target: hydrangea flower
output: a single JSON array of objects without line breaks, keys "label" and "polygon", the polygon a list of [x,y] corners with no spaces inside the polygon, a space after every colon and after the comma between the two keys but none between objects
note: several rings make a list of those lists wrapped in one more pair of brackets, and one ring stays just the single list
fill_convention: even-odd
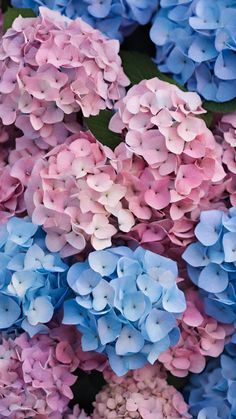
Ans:
[{"label": "hydrangea flower", "polygon": [[[40,136],[44,138],[57,135],[65,119],[65,115],[71,115],[81,110],[84,116],[97,115],[100,110],[113,107],[113,103],[125,94],[125,87],[130,83],[123,71],[119,54],[119,42],[115,40],[110,40],[79,18],[73,21],[68,18],[61,16],[58,12],[42,7],[38,18],[16,18],[12,26],[2,37],[0,45],[0,92],[1,96],[0,117],[4,125],[16,124],[21,126],[26,122],[33,132],[33,139]],[[24,115],[24,123],[21,119]]]},{"label": "hydrangea flower", "polygon": [[206,126],[205,122],[199,117],[204,112],[201,106],[201,98],[195,93],[185,93],[175,86],[155,78],[148,80],[144,80],[130,89],[125,97],[116,104],[117,112],[110,121],[110,129],[116,132],[123,133],[128,150],[135,156],[139,158],[139,163],[124,167],[121,172],[123,179],[123,185],[127,187],[126,199],[130,210],[142,222],[158,221],[163,218],[174,222],[171,233],[171,239],[177,243],[183,238],[192,239],[194,222],[199,218],[200,209],[217,208],[225,208],[221,198],[224,187],[222,180],[225,175],[221,162],[222,146],[216,142],[212,133]]},{"label": "hydrangea flower", "polygon": [[0,329],[5,329],[21,327],[33,334],[40,330],[45,330],[44,324],[50,321],[55,311],[61,306],[68,291],[68,287],[66,279],[66,274],[68,267],[61,259],[58,253],[50,253],[45,246],[45,235],[39,227],[31,223],[27,218],[23,219],[14,217],[9,220],[7,224],[0,226]]},{"label": "hydrangea flower", "polygon": [[232,344],[226,346],[225,352],[218,359],[210,361],[202,374],[193,374],[191,377],[190,383],[187,387],[188,401],[193,418],[202,419],[231,419],[235,417],[235,396],[236,376],[235,372],[236,358],[236,345]]},{"label": "hydrangea flower", "polygon": [[217,141],[222,144],[223,151],[222,156],[222,161],[226,169],[227,176],[226,185],[226,189],[227,193],[226,198],[229,194],[231,205],[236,205],[236,163],[235,165],[236,157],[236,111],[231,113],[227,113],[222,116],[214,128],[214,134]]},{"label": "hydrangea flower", "polygon": [[[0,363],[1,368],[0,387],[1,394],[0,403],[0,414],[2,418],[6,417],[11,419],[22,418],[59,419],[63,418],[70,419],[83,419],[87,417],[81,411],[81,416],[75,416],[80,414],[78,407],[74,409],[74,414],[68,410],[68,403],[73,397],[71,387],[75,382],[77,378],[73,373],[78,367],[89,371],[91,365],[86,365],[80,361],[80,355],[83,354],[80,347],[80,338],[78,333],[73,327],[62,326],[51,328],[48,334],[39,334],[30,339],[26,332],[15,338],[5,337],[1,336],[0,351],[1,356]],[[96,359],[97,355],[95,353],[94,361],[92,368],[96,368]],[[92,353],[88,357],[93,358]]]},{"label": "hydrangea flower", "polygon": [[95,140],[91,134],[81,132],[77,135],[71,136],[64,145],[55,148],[43,159],[39,159],[33,169],[25,195],[26,208],[34,223],[42,226],[47,233],[46,240],[47,246],[51,252],[60,251],[63,256],[79,253],[84,250],[87,242],[91,241],[92,246],[96,249],[102,249],[111,245],[111,240],[118,228],[124,232],[129,231],[134,224],[134,218],[131,212],[127,209],[122,200],[126,192],[126,187],[120,184],[117,171],[112,165],[108,150]]},{"label": "hydrangea flower", "polygon": [[196,373],[202,372],[205,367],[207,357],[212,357],[216,358],[223,352],[225,344],[230,338],[229,336],[233,333],[234,329],[232,326],[219,323],[205,313],[203,301],[200,297],[199,293],[194,289],[189,288],[185,291],[185,295],[187,304],[187,308],[182,318],[179,322],[179,326],[181,334],[180,341],[174,347],[170,348],[159,356],[159,361],[163,363],[166,369],[170,371],[174,376],[183,377],[187,376],[189,372]]},{"label": "hydrangea flower", "polygon": [[78,262],[69,269],[67,279],[69,285],[75,293],[75,298],[65,302],[63,324],[75,324],[82,333],[82,350],[93,350],[107,354],[111,367],[117,375],[121,376],[131,369],[139,368],[148,362],[152,364],[158,359],[159,355],[169,347],[175,345],[179,338],[179,331],[176,320],[184,311],[186,307],[184,294],[178,287],[176,283],[178,272],[177,264],[172,260],[143,249],[139,247],[134,251],[124,246],[91,252],[85,262]]},{"label": "hydrangea flower", "polygon": [[188,418],[192,417],[188,413],[188,407],[184,400],[182,395],[172,386],[168,385],[166,380],[166,376],[160,369],[159,365],[148,366],[127,374],[123,377],[119,378],[113,374],[106,374],[105,377],[109,382],[98,394],[94,403],[95,408],[91,419],[109,419],[121,417],[129,418],[146,419],[169,418],[167,419]]},{"label": "hydrangea flower", "polygon": [[236,290],[235,273],[236,269],[235,265],[236,259],[236,242],[235,238],[236,226],[236,208],[233,207],[227,212],[216,210],[203,211],[200,217],[200,221],[195,230],[195,234],[198,241],[189,245],[183,254],[184,259],[188,265],[188,274],[193,283],[201,289],[205,300],[205,309],[208,314],[223,323],[230,324],[236,320],[236,299],[235,294]]},{"label": "hydrangea flower", "polygon": [[16,7],[27,7],[32,8],[35,12],[39,12],[39,6],[43,5],[48,7],[51,9],[60,11],[63,14],[72,19],[80,17],[86,22],[95,28],[106,34],[110,38],[116,38],[122,41],[124,36],[128,35],[135,29],[137,25],[144,25],[148,23],[157,7],[157,0],[104,0],[100,2],[97,0],[54,0],[53,2],[49,0],[12,0],[12,5]]},{"label": "hydrangea flower", "polygon": [[236,34],[235,23],[236,15],[235,0],[221,0],[217,1],[213,0],[161,0],[159,9],[154,19],[150,34],[151,39],[157,47],[156,61],[160,71],[169,73],[173,76],[175,80],[182,84],[186,84],[188,89],[199,92],[205,99],[220,102],[228,101],[235,97],[236,85],[236,59],[235,55],[236,43],[235,32]]}]

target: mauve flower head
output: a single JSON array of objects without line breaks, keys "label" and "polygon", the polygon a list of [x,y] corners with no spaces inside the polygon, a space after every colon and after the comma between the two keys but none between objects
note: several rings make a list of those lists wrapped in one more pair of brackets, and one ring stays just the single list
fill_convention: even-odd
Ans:
[{"label": "mauve flower head", "polygon": [[126,197],[129,208],[138,220],[152,222],[162,219],[173,221],[173,225],[170,233],[171,238],[177,245],[181,239],[188,240],[192,238],[194,222],[199,219],[200,209],[215,208],[224,208],[224,203],[221,199],[222,191],[222,180],[225,175],[221,162],[222,146],[216,142],[212,133],[200,117],[203,112],[200,97],[195,93],[181,91],[177,86],[161,81],[157,77],[149,80],[145,80],[134,86],[128,91],[127,95],[116,104],[117,112],[110,121],[110,129],[116,132],[123,133],[128,150],[135,156],[139,157],[139,163],[130,167],[121,168],[122,184],[127,187]]},{"label": "mauve flower head", "polygon": [[[102,249],[111,245],[111,240],[118,228],[124,232],[129,231],[134,224],[134,218],[132,214],[122,202],[126,192],[126,187],[120,184],[117,171],[111,164],[111,159],[107,157],[108,149],[101,146],[90,133],[81,132],[77,135],[72,135],[65,144],[57,147],[50,151],[43,159],[39,159],[34,167],[30,177],[25,195],[26,208],[34,223],[41,225],[46,232],[46,244],[50,251],[59,251],[65,256],[82,252],[89,240],[94,249]],[[114,152],[109,150],[112,157]]]},{"label": "mauve flower head", "polygon": [[110,38],[116,38],[122,41],[124,36],[128,35],[139,25],[144,25],[148,23],[157,7],[158,1],[154,0],[104,0],[100,1],[96,0],[54,0],[53,2],[49,0],[12,0],[12,5],[16,7],[30,7],[37,13],[39,10],[39,6],[44,5],[51,9],[60,11],[63,14],[72,19],[80,17],[85,21],[95,28],[106,34]]},{"label": "mauve flower head", "polygon": [[175,80],[182,84],[186,84],[189,90],[196,91],[206,99],[221,102],[227,101],[233,99],[236,95],[236,58],[235,54],[236,44],[235,32],[236,34],[235,23],[236,15],[235,0],[160,0],[160,7],[154,19],[150,34],[151,39],[157,47],[156,61],[160,71],[164,72],[171,73]]},{"label": "mauve flower head", "polygon": [[166,377],[161,370],[159,364],[152,366],[148,366],[127,374],[120,379],[113,374],[105,374],[108,383],[98,394],[94,403],[95,408],[91,419],[112,419],[121,418],[152,419],[166,418],[170,419],[185,418],[192,418],[188,411],[188,407],[182,396],[174,387],[167,384]]},{"label": "mauve flower head", "polygon": [[123,71],[119,54],[119,42],[115,40],[110,40],[79,18],[73,21],[68,18],[61,16],[58,12],[42,7],[38,18],[16,18],[9,30],[2,37],[0,47],[0,74],[1,78],[0,87],[0,117],[4,125],[18,124],[22,115],[27,117],[29,126],[43,138],[50,136],[54,130],[64,122],[65,115],[70,115],[81,110],[84,116],[97,115],[100,110],[113,107],[113,103],[125,94],[125,87],[130,83]]},{"label": "mauve flower head", "polygon": [[231,205],[236,205],[236,168],[236,112],[224,114],[218,121],[213,131],[216,139],[222,146],[222,160],[225,170],[227,174],[226,186],[226,190],[227,198],[229,194]]},{"label": "mauve flower head", "polygon": [[76,407],[73,412],[68,410],[68,403],[73,397],[71,387],[75,382],[77,378],[73,373],[78,367],[84,370],[89,371],[100,364],[99,355],[91,353],[88,358],[94,359],[94,363],[85,365],[80,359],[82,352],[80,346],[80,337],[75,328],[64,326],[49,328],[48,333],[35,335],[32,339],[25,333],[15,338],[1,336],[0,352],[1,356],[0,363],[1,368],[0,387],[1,396],[0,401],[0,414],[2,418],[7,417],[11,419],[25,418],[56,419],[66,418],[67,419],[83,419],[87,417]]},{"label": "mauve flower head", "polygon": [[177,320],[186,309],[185,295],[178,287],[177,282],[178,272],[177,263],[172,260],[139,247],[134,251],[124,245],[90,253],[86,261],[74,264],[68,272],[67,280],[69,285],[75,293],[75,298],[66,301],[64,305],[64,314],[63,323],[76,325],[82,334],[82,347],[84,351],[93,350],[104,353],[108,356],[110,365],[118,376],[122,376],[131,369],[140,368],[148,362],[152,364],[156,361],[161,353],[178,342],[179,338],[179,330],[177,326]]},{"label": "mauve flower head", "polygon": [[236,208],[232,207],[226,212],[215,210],[203,211],[200,217],[200,221],[195,229],[195,235],[198,241],[189,245],[183,254],[183,259],[188,263],[188,273],[190,278],[195,285],[201,289],[201,293],[204,299],[206,313],[222,323],[230,324],[236,321],[236,283],[235,278],[236,266]]},{"label": "mauve flower head", "polygon": [[0,329],[4,329],[23,328],[33,335],[38,331],[46,328],[45,324],[51,320],[55,310],[60,308],[69,290],[66,279],[66,272],[68,269],[68,265],[62,261],[58,253],[50,253],[45,245],[45,234],[39,227],[31,223],[28,218],[19,218],[13,217],[5,224],[0,226],[0,268],[1,272],[0,291]]},{"label": "mauve flower head", "polygon": [[174,376],[183,377],[187,376],[189,372],[196,373],[202,372],[205,368],[207,357],[212,357],[216,358],[223,352],[226,342],[230,340],[230,336],[234,330],[233,326],[223,324],[214,319],[206,314],[204,310],[204,302],[197,290],[188,288],[185,292],[185,295],[187,304],[187,308],[182,318],[179,322],[179,326],[181,334],[180,341],[174,347],[170,348],[159,356],[159,361],[163,363],[166,369],[170,371]]},{"label": "mauve flower head", "polygon": [[186,392],[191,414],[198,419],[233,419],[236,414],[235,407],[236,367],[236,344],[229,344],[222,355],[218,359],[209,361],[206,368],[201,374],[193,374],[190,379],[190,383],[186,386]]}]

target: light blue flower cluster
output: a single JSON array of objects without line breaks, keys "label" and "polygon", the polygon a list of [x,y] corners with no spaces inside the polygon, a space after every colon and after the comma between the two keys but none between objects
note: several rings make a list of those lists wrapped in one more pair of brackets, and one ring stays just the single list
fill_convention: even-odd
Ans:
[{"label": "light blue flower cluster", "polygon": [[231,344],[226,346],[225,352],[218,359],[210,361],[202,374],[193,374],[190,379],[190,382],[186,389],[189,404],[190,408],[190,412],[193,416],[193,418],[202,419],[232,419],[236,418],[236,400],[235,396],[236,392],[236,345]]},{"label": "light blue flower cluster", "polygon": [[50,321],[54,313],[54,310],[61,306],[69,289],[67,284],[66,275],[68,267],[61,259],[58,253],[50,253],[45,246],[45,235],[42,230],[30,222],[28,218],[22,219],[14,217],[9,220],[7,224],[0,226],[0,329],[19,328],[21,327],[31,334],[33,334],[45,327],[42,325]]},{"label": "light blue flower cluster", "polygon": [[227,213],[219,210],[202,211],[199,224],[196,227],[195,232],[198,242],[190,244],[183,254],[183,258],[188,264],[188,274],[195,285],[202,289],[205,297],[205,309],[207,313],[221,322],[230,324],[236,321],[236,207],[232,207]]},{"label": "light blue flower cluster", "polygon": [[63,14],[72,19],[80,17],[85,21],[95,28],[106,34],[110,38],[115,38],[122,40],[124,36],[128,35],[135,29],[137,25],[144,25],[148,23],[157,8],[158,0],[12,0],[12,6],[19,7],[31,8],[37,13],[40,6],[45,6],[53,10],[59,11]]},{"label": "light blue flower cluster", "polygon": [[189,90],[196,91],[206,99],[221,102],[233,99],[236,95],[236,0],[160,0],[160,8],[155,17],[150,35],[152,40],[157,45],[157,50],[156,61],[161,72],[172,73],[175,80],[182,84],[186,84]]},{"label": "light blue flower cluster", "polygon": [[88,259],[83,263],[74,264],[69,270],[67,279],[69,285],[75,292],[76,298],[65,302],[63,324],[75,324],[82,333],[82,347],[84,351],[93,350],[107,354],[112,368],[120,377],[129,370],[139,368],[149,361],[152,365],[161,353],[169,347],[175,345],[179,338],[179,330],[176,324],[176,319],[186,308],[184,293],[176,286],[176,280],[178,273],[177,264],[172,260],[145,250],[139,246],[134,252],[126,246],[100,251],[95,251],[89,254]]}]

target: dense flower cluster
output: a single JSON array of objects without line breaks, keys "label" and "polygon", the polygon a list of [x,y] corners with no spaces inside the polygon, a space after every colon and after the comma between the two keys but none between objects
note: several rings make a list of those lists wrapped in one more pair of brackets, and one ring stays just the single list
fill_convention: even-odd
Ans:
[{"label": "dense flower cluster", "polygon": [[52,9],[60,11],[63,14],[72,19],[80,17],[93,27],[104,33],[110,38],[116,38],[123,41],[123,37],[131,33],[136,28],[137,24],[144,25],[149,22],[154,12],[157,8],[158,0],[105,0],[101,1],[93,0],[55,0],[52,2],[49,0],[11,0],[13,6],[18,7],[30,7],[37,13],[39,9],[39,6],[44,5]]},{"label": "dense flower cluster", "polygon": [[68,267],[61,259],[58,253],[50,253],[45,246],[45,234],[37,226],[33,224],[27,219],[23,219],[12,217],[7,224],[0,226],[0,269],[1,273],[0,296],[0,329],[7,329],[13,327],[21,327],[33,334],[36,330],[41,330],[43,324],[48,323],[51,319],[55,310],[61,306],[68,291],[68,287],[66,279],[66,272]]},{"label": "dense flower cluster", "polygon": [[167,384],[166,377],[156,363],[154,366],[147,366],[141,369],[129,373],[123,377],[119,378],[113,374],[106,374],[108,382],[96,397],[96,401],[94,403],[95,409],[92,416],[93,419],[112,419],[121,418],[152,419],[167,418],[169,419],[188,418],[192,417],[188,414],[188,407],[182,396],[174,387]]},{"label": "dense flower cluster", "polygon": [[56,134],[57,127],[61,125],[64,120],[64,116],[72,114],[81,110],[84,116],[97,115],[101,109],[112,108],[114,102],[122,97],[129,82],[123,71],[119,54],[119,43],[115,40],[109,40],[99,32],[80,19],[74,21],[62,16],[57,12],[44,8],[40,8],[40,16],[36,18],[25,19],[18,17],[13,23],[12,28],[8,30],[2,38],[0,46],[0,91],[1,95],[0,116],[4,125],[17,124],[20,117],[24,115],[35,132],[44,138]]},{"label": "dense flower cluster", "polygon": [[[78,418],[79,411],[78,407],[74,409],[74,414],[66,410],[69,402],[73,397],[71,387],[75,382],[77,378],[71,373],[79,367],[88,371],[96,367],[96,357],[89,355],[87,360],[92,359],[88,364],[80,361],[81,352],[79,335],[73,327],[60,326],[52,328],[48,334],[39,334],[31,338],[25,333],[14,339],[10,337],[6,338],[2,337],[0,347],[1,360],[0,361],[1,368],[0,387],[1,396],[0,401],[0,414],[2,418],[18,419],[19,418],[34,417],[42,419],[59,419],[63,418],[70,419]],[[85,418],[82,411],[80,419]]]},{"label": "dense flower cluster", "polygon": [[235,278],[236,266],[236,208],[232,207],[227,213],[217,210],[202,211],[200,221],[195,230],[195,234],[198,241],[189,245],[183,254],[184,259],[188,265],[188,274],[192,281],[203,291],[203,295],[205,299],[205,309],[207,313],[221,322],[228,324],[233,323],[236,319],[236,283]]},{"label": "dense flower cluster", "polygon": [[226,188],[227,192],[226,197],[230,196],[230,202],[232,206],[236,205],[236,143],[236,112],[224,114],[218,122],[214,130],[215,137],[219,143],[221,143],[223,148],[222,161],[225,166],[227,175]]},{"label": "dense flower cluster", "polygon": [[179,330],[176,323],[176,318],[182,314],[186,307],[184,294],[178,287],[176,283],[178,273],[177,264],[172,260],[143,249],[139,246],[135,251],[123,246],[106,250],[91,252],[85,262],[80,262],[73,265],[68,272],[67,280],[69,285],[75,292],[77,298],[65,301],[63,322],[67,324],[75,324],[82,333],[82,350],[95,350],[99,352],[105,352],[108,356],[111,367],[119,377],[131,369],[139,368],[149,362],[153,364],[161,353],[169,347],[175,345],[179,338]]},{"label": "dense flower cluster", "polygon": [[65,256],[83,251],[86,245],[86,241],[91,240],[92,246],[96,249],[102,249],[111,245],[111,239],[117,231],[117,227],[124,232],[129,231],[134,224],[133,214],[123,206],[121,201],[126,192],[126,188],[119,183],[117,176],[117,172],[112,166],[106,152],[90,133],[81,132],[68,139],[67,143],[54,149],[43,159],[39,159],[32,172],[25,195],[26,207],[35,224],[42,225],[47,234],[46,243],[50,251],[59,251]]},{"label": "dense flower cluster", "polygon": [[235,0],[186,0],[182,1],[178,0],[161,0],[159,9],[154,20],[150,35],[152,40],[157,47],[156,61],[160,70],[164,72],[171,73],[175,79],[182,84],[187,84],[188,89],[199,92],[205,99],[220,102],[228,101],[236,96],[235,92],[236,88],[236,61],[235,50],[236,46],[235,33],[235,21],[236,15]]},{"label": "dense flower cluster", "polygon": [[218,183],[225,177],[221,162],[222,147],[215,140],[211,131],[207,128],[205,123],[199,116],[203,111],[200,98],[196,93],[185,93],[175,86],[155,78],[148,80],[144,80],[130,89],[125,97],[116,104],[117,112],[111,120],[110,127],[112,131],[124,133],[127,147],[134,154],[142,157],[147,164],[143,165],[139,164],[132,171],[122,169],[123,183],[128,189],[126,197],[130,209],[137,219],[144,220],[157,221],[162,218],[181,222],[176,224],[176,232],[192,229],[185,222],[197,220],[201,209],[224,206],[220,201],[223,185]]},{"label": "dense flower cluster", "polygon": [[181,333],[180,341],[174,347],[170,348],[159,356],[159,361],[163,363],[166,369],[170,371],[174,376],[185,377],[189,372],[196,373],[202,372],[206,364],[206,358],[209,356],[216,358],[223,352],[225,344],[229,335],[233,332],[234,328],[228,325],[220,324],[214,319],[205,314],[203,301],[196,290],[192,289],[185,290],[185,294],[187,307],[182,319],[179,321],[179,325]]},{"label": "dense flower cluster", "polygon": [[209,362],[204,372],[199,375],[193,374],[191,378],[190,383],[187,387],[188,398],[191,412],[194,418],[201,419],[232,419],[236,416],[235,407],[235,398],[236,376],[235,370],[236,362],[236,345],[234,344],[226,346],[225,353],[220,356],[217,360],[213,360]]}]

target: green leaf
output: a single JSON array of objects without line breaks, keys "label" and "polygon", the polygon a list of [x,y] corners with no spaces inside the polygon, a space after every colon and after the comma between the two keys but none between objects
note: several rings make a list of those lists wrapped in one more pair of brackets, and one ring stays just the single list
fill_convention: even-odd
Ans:
[{"label": "green leaf", "polygon": [[129,78],[132,84],[133,85],[138,83],[143,80],[152,78],[157,77],[162,80],[168,82],[177,86],[182,90],[186,91],[186,89],[181,85],[168,76],[162,73],[158,70],[156,65],[149,56],[138,52],[121,51],[120,54],[122,61],[125,73]]},{"label": "green leaf", "polygon": [[225,113],[232,112],[236,110],[236,99],[233,99],[233,100],[225,102],[220,103],[212,101],[206,101],[203,103],[203,107],[208,111],[220,113]]},{"label": "green leaf", "polygon": [[34,17],[36,16],[32,9],[28,8],[8,8],[6,12],[4,14],[4,31],[5,31],[12,26],[13,21],[19,16],[21,16],[25,18],[30,17]]},{"label": "green leaf", "polygon": [[112,149],[113,149],[122,142],[122,139],[120,135],[116,133],[110,131],[108,127],[109,125],[110,120],[113,115],[113,111],[104,110],[100,112],[98,116],[92,116],[84,119],[85,124],[95,137],[99,141],[103,144],[110,147]]},{"label": "green leaf", "polygon": [[205,122],[208,128],[210,128],[213,122],[213,114],[212,112],[208,112],[204,114],[200,114],[199,117],[203,119]]}]

